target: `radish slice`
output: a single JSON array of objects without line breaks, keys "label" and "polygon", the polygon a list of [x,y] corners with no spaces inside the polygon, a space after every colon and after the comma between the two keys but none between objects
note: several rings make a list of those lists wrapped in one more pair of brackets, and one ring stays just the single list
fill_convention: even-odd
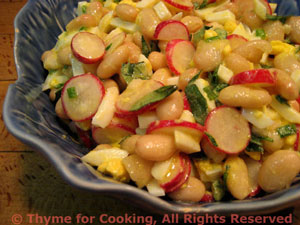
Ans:
[{"label": "radish slice", "polygon": [[294,144],[294,150],[296,151],[300,151],[300,125],[296,125],[297,132],[296,135],[296,140]]},{"label": "radish slice", "polygon": [[206,136],[202,139],[201,144],[202,150],[203,150],[205,154],[208,158],[213,160],[216,163],[220,163],[226,158],[226,154],[225,153],[220,151],[212,144],[210,142],[207,136]]},{"label": "radish slice", "polygon": [[172,72],[176,74],[177,75],[179,75],[185,71],[188,67],[193,58],[195,53],[195,49],[192,43],[192,42],[184,40],[178,39],[168,42],[166,49],[166,57],[168,66]]},{"label": "radish slice", "polygon": [[246,43],[247,42],[249,41],[244,37],[240,35],[236,34],[230,34],[232,35],[228,35],[227,38],[229,40],[229,44],[230,44],[232,50],[233,50],[242,45]]},{"label": "radish slice", "polygon": [[258,184],[258,174],[261,167],[261,163],[255,160],[249,158],[245,158],[244,160],[247,166],[248,171],[249,183],[251,190],[249,197],[252,197],[256,195],[260,192],[261,189]]},{"label": "radish slice", "polygon": [[172,162],[172,163],[168,173],[166,174],[168,175],[163,178],[164,179],[159,181],[160,185],[165,191],[167,193],[172,192],[177,190],[186,182],[190,175],[191,171],[191,163],[189,158],[186,154],[182,153],[179,154],[173,157]]},{"label": "radish slice", "polygon": [[112,123],[105,128],[97,127],[93,127],[92,130],[92,134],[93,138],[97,144],[108,144],[119,143],[122,139],[123,138],[130,135],[134,135],[135,134],[135,130],[126,126],[121,124],[116,124]]},{"label": "radish slice", "polygon": [[189,0],[162,0],[176,8],[186,11],[189,11],[193,9],[193,5],[191,1]]},{"label": "radish slice", "polygon": [[249,142],[251,135],[249,125],[245,118],[235,109],[230,107],[222,106],[217,108],[210,112],[205,122],[205,126],[209,134],[215,139],[217,146],[218,150],[224,152],[228,154],[237,154],[244,150],[247,146]]},{"label": "radish slice", "polygon": [[91,64],[99,62],[103,57],[105,52],[105,45],[103,41],[96,35],[91,33],[85,32],[80,32],[74,36],[71,43],[71,48],[74,56],[81,62],[87,64]]},{"label": "radish slice", "polygon": [[64,111],[71,120],[79,122],[91,119],[95,114],[105,94],[105,89],[102,83],[95,75],[89,74],[84,74],[72,78],[66,82],[62,91],[62,98],[61,96]]},{"label": "radish slice", "polygon": [[162,121],[156,121],[150,124],[148,128],[146,133],[149,134],[159,134],[170,135],[174,135],[175,130],[179,130],[197,137],[202,136],[205,129],[204,127],[197,123],[194,123],[186,121],[165,120],[160,120]]},{"label": "radish slice", "polygon": [[93,145],[93,141],[90,134],[90,131],[87,131],[83,130],[76,126],[76,130],[79,138],[81,142],[86,146],[84,147],[91,148]]},{"label": "radish slice", "polygon": [[157,103],[150,104],[137,111],[130,111],[133,105],[145,96],[150,93],[164,86],[160,83],[156,81],[152,80],[147,80],[133,79],[135,80],[131,81],[125,90],[118,98],[117,103],[116,101],[116,106],[118,117],[123,117],[141,114],[144,112],[148,111]]},{"label": "radish slice", "polygon": [[272,74],[269,70],[265,69],[256,69],[258,70],[253,70],[241,72],[242,73],[237,74],[231,78],[230,83],[230,85],[243,84],[252,85],[256,87],[270,87],[275,85],[276,83],[276,78],[275,74]]},{"label": "radish slice", "polygon": [[160,40],[168,41],[172,40],[177,39],[189,40],[189,33],[188,29],[182,22],[175,20],[167,20],[158,24],[158,26],[157,26],[154,34],[154,38]]}]

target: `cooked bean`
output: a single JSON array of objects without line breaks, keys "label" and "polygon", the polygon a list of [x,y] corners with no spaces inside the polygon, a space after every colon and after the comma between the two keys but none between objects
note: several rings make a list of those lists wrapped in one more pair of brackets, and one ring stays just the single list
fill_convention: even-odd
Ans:
[{"label": "cooked bean", "polygon": [[148,57],[149,60],[151,64],[154,71],[155,71],[161,68],[167,67],[166,57],[163,53],[155,51],[153,51],[153,53],[152,51]]},{"label": "cooked bean", "polygon": [[233,85],[223,89],[220,93],[219,98],[220,102],[221,102],[226,105],[231,106],[237,107],[252,108],[259,108],[270,103],[271,103],[272,99],[270,95],[266,90],[258,88],[253,88],[241,85]]},{"label": "cooked bean", "polygon": [[163,52],[164,54],[167,45],[168,43],[168,41],[165,41],[161,40],[158,42],[158,46],[162,53]]},{"label": "cooked bean", "polygon": [[58,57],[56,52],[52,50],[48,50],[50,51],[46,51],[42,54],[41,59],[43,61],[43,65],[45,69],[49,70],[53,69],[55,70],[63,67],[63,65],[58,61]]},{"label": "cooked bean", "polygon": [[111,87],[115,87],[119,89],[118,85],[114,80],[110,79],[105,79],[107,80],[103,80],[103,84],[105,89],[106,90]]},{"label": "cooked bean", "polygon": [[254,6],[254,1],[252,0],[237,0],[233,2],[237,5],[238,9],[238,13],[237,17],[244,23],[252,29],[255,29],[261,27],[263,23],[263,20],[255,13]]},{"label": "cooked bean", "polygon": [[297,59],[295,55],[294,54],[282,53],[278,55],[274,58],[274,67],[278,69],[284,70],[286,72],[290,74],[295,71],[298,70],[300,70],[300,64]]},{"label": "cooked bean", "polygon": [[199,70],[196,68],[191,68],[187,70],[180,75],[179,78],[178,86],[179,90],[184,90],[190,80],[198,73],[199,73]]},{"label": "cooked bean", "polygon": [[162,135],[144,135],[137,140],[135,150],[136,154],[143,158],[147,160],[154,161],[163,161],[168,159],[175,153],[176,149],[174,139],[172,136]]},{"label": "cooked bean", "polygon": [[294,17],[290,17],[287,21],[286,24],[290,25],[291,27],[291,31],[289,35],[291,39],[291,41],[292,41],[299,44],[300,42],[300,17],[298,16],[292,16]]},{"label": "cooked bean", "polygon": [[126,34],[126,36],[124,40],[124,42],[132,42],[133,44],[133,35],[131,34]]},{"label": "cooked bean", "polygon": [[91,2],[88,6],[86,10],[86,13],[91,15],[95,17],[96,19],[96,23],[99,24],[99,22],[103,15],[104,15],[103,11],[103,7],[101,3],[99,2]]},{"label": "cooked bean", "polygon": [[141,53],[141,49],[136,45],[132,42],[127,42],[123,44],[128,47],[129,55],[128,62],[132,63],[136,63],[140,60],[139,59]]},{"label": "cooked bean", "polygon": [[51,101],[55,101],[56,95],[56,89],[51,89],[49,93],[49,97]]},{"label": "cooked bean", "polygon": [[219,41],[215,41],[211,43],[207,43],[203,41],[200,41],[197,47],[197,50],[194,57],[194,61],[197,68],[206,72],[211,71],[212,71],[221,63],[222,59],[222,52],[217,46],[217,42]]},{"label": "cooked bean", "polygon": [[78,30],[82,27],[93,27],[98,25],[97,21],[95,17],[89,14],[82,14],[82,15],[77,17],[72,20],[67,24],[66,29],[67,31]]},{"label": "cooked bean", "polygon": [[138,12],[136,8],[128,4],[118,4],[115,9],[117,16],[126,21],[134,22],[137,16]]},{"label": "cooked bean", "polygon": [[244,199],[248,196],[250,192],[250,188],[248,174],[248,170],[246,165],[243,159],[242,159],[237,156],[230,156],[230,158],[229,156],[225,162],[224,167],[224,168],[228,167],[227,171],[228,173],[226,183],[228,189],[231,194],[236,198],[240,200]]},{"label": "cooked bean", "polygon": [[142,136],[139,135],[133,135],[129,137],[124,140],[121,144],[121,149],[123,149],[129,152],[129,154],[133,154],[135,151],[136,144],[137,140]]},{"label": "cooked bean", "polygon": [[264,191],[269,192],[275,192],[289,187],[291,183],[296,176],[300,171],[300,157],[296,151],[288,150],[281,150],[277,151],[269,156],[267,158],[263,163],[258,176],[258,182],[260,186]]},{"label": "cooked bean", "polygon": [[120,71],[121,68],[123,63],[127,62],[127,61],[129,57],[129,50],[127,45],[121,45],[113,52],[106,57],[104,57],[103,61],[100,63],[97,69],[97,74],[101,79],[105,79],[109,78]]},{"label": "cooked bean", "polygon": [[154,10],[150,8],[146,8],[142,10],[139,13],[136,21],[140,28],[141,33],[146,37],[150,39],[153,39],[153,37],[156,27],[160,22],[160,21]]},{"label": "cooked bean", "polygon": [[57,52],[57,58],[59,63],[65,65],[71,65],[70,56],[72,53],[71,48],[68,44],[68,46],[66,46],[62,48],[60,48]]},{"label": "cooked bean", "polygon": [[152,75],[151,79],[161,82],[166,85],[167,84],[167,80],[172,77],[172,74],[168,68],[161,68],[159,69]]},{"label": "cooked bean", "polygon": [[268,52],[268,53],[272,51],[272,47],[270,43],[268,41],[262,40],[252,40],[254,41],[249,41],[241,45],[235,49],[234,48],[233,52],[238,54],[242,56],[248,60],[254,63],[259,63],[261,59],[264,52]]},{"label": "cooked bean", "polygon": [[187,202],[198,202],[201,200],[205,193],[205,185],[198,179],[194,177],[190,177],[184,186],[178,190],[175,191],[168,194],[170,198],[174,199],[172,200]]},{"label": "cooked bean", "polygon": [[62,103],[61,98],[57,101],[55,108],[55,111],[57,116],[62,119],[69,119],[64,110],[63,107]]},{"label": "cooked bean", "polygon": [[184,25],[185,24],[188,29],[190,33],[194,33],[195,32],[203,27],[203,23],[202,19],[196,16],[186,16],[181,19],[181,21]]},{"label": "cooked bean", "polygon": [[238,54],[234,53],[230,53],[229,55],[225,57],[224,61],[227,67],[232,70],[234,74],[237,74],[242,72],[247,71],[252,69],[252,66],[250,62],[246,59]]},{"label": "cooked bean", "polygon": [[142,48],[142,36],[140,32],[138,31],[134,33],[133,34],[133,41],[138,47]]},{"label": "cooked bean", "polygon": [[162,101],[158,106],[156,110],[157,115],[160,120],[172,120],[179,119],[183,111],[184,106],[183,103],[183,99],[179,91],[175,91],[174,93]]},{"label": "cooked bean", "polygon": [[281,70],[275,69],[270,70],[275,74],[277,78],[276,81],[276,85],[275,89],[277,90],[280,95],[288,100],[296,100],[299,94],[299,90],[296,84],[292,78],[285,72]]},{"label": "cooked bean", "polygon": [[265,30],[267,40],[270,41],[276,40],[283,41],[284,39],[285,34],[285,30],[284,27],[280,21],[268,21],[263,25],[263,29]]},{"label": "cooked bean", "polygon": [[268,141],[262,141],[264,150],[270,153],[272,153],[281,149],[284,145],[284,139],[281,138],[276,130],[276,128],[280,126],[280,125],[277,126],[275,125],[271,127],[273,128],[265,129],[259,129],[255,127],[252,127],[252,131],[257,134],[271,138],[273,140],[272,142]]}]

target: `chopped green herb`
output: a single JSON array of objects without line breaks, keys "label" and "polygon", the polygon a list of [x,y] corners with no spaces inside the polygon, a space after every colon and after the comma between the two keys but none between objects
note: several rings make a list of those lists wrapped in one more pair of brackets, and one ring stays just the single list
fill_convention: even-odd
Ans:
[{"label": "chopped green herb", "polygon": [[201,71],[199,72],[190,80],[188,84],[191,84],[195,82],[199,77],[201,73]]},{"label": "chopped green herb", "polygon": [[278,128],[276,129],[277,133],[281,136],[279,137],[283,138],[297,133],[296,125],[294,124],[289,124],[291,125],[286,125]]},{"label": "chopped green herb", "polygon": [[252,137],[256,137],[255,138],[260,140],[263,141],[273,142],[274,140],[271,138],[267,136],[263,136],[255,134],[252,133]]},{"label": "chopped green herb", "polygon": [[147,105],[160,101],[164,99],[170,95],[177,90],[177,86],[173,85],[168,85],[170,86],[164,86],[150,93],[143,97],[131,107],[130,111],[136,111],[142,108]]},{"label": "chopped green herb", "polygon": [[257,29],[255,33],[257,37],[261,37],[261,39],[265,39],[266,38],[266,34],[264,30],[265,29],[260,28],[262,29]]},{"label": "chopped green herb", "polygon": [[205,30],[207,30],[211,28],[210,26],[204,26],[204,27],[199,30],[200,31],[195,32],[192,36],[192,42],[196,45],[199,41],[204,39]]},{"label": "chopped green herb", "polygon": [[143,35],[141,38],[142,46],[142,52],[147,58],[151,52],[151,49],[145,39]]},{"label": "chopped green herb", "polygon": [[119,144],[121,144],[128,138],[132,136],[130,135],[128,135],[124,137],[119,141]]},{"label": "chopped green herb", "polygon": [[218,74],[219,67],[217,67],[214,71],[209,73],[208,76],[209,83],[214,87],[218,85],[220,83],[219,79]]},{"label": "chopped green herb", "polygon": [[220,40],[222,39],[218,36],[213,36],[215,37],[212,37],[205,39],[205,43],[206,42],[208,43],[216,40]]},{"label": "chopped green herb", "polygon": [[252,132],[251,137],[249,144],[246,149],[246,151],[251,152],[257,152],[264,153],[264,151],[262,141],[266,141],[273,142],[273,139],[266,136],[262,136],[255,134],[253,134]]},{"label": "chopped green herb", "polygon": [[107,51],[111,48],[112,44],[111,42],[105,49],[105,51]]},{"label": "chopped green herb", "polygon": [[76,91],[75,87],[71,87],[67,89],[67,93],[69,98],[72,99],[77,97],[78,95]]},{"label": "chopped green herb", "polygon": [[228,175],[230,167],[229,165],[226,165],[224,174],[223,175],[223,179],[225,187],[227,188],[227,183]]},{"label": "chopped green herb", "polygon": [[56,72],[58,71],[55,69],[51,69],[47,72],[50,74],[52,74]]},{"label": "chopped green herb", "polygon": [[65,83],[61,83],[57,85],[56,84],[55,89],[60,90],[63,88],[64,84]]},{"label": "chopped green herb", "polygon": [[300,51],[300,47],[297,47],[295,51],[295,54],[298,54]]},{"label": "chopped green herb", "polygon": [[84,15],[87,11],[87,7],[88,6],[84,5],[82,7],[82,12]]},{"label": "chopped green herb", "polygon": [[226,30],[219,28],[217,28],[213,30],[219,35],[217,36],[221,39],[226,39],[227,38],[227,34]]},{"label": "chopped green herb", "polygon": [[139,62],[137,63],[127,63],[122,65],[121,72],[121,76],[123,77],[127,84],[129,83],[134,79],[141,79],[146,80],[150,79],[150,77],[147,70],[145,62]]},{"label": "chopped green herb", "polygon": [[69,69],[70,66],[66,65],[64,65],[63,68],[65,70]]},{"label": "chopped green herb", "polygon": [[283,23],[285,23],[288,18],[288,16],[284,16],[272,15],[267,14],[266,18],[269,20],[274,21],[278,20]]},{"label": "chopped green herb", "polygon": [[218,145],[214,137],[208,133],[206,131],[205,134],[209,139],[212,144],[216,147],[218,147]]},{"label": "chopped green herb", "polygon": [[86,29],[88,28],[83,26],[79,28],[79,31],[83,31],[88,30]]},{"label": "chopped green herb", "polygon": [[269,69],[273,67],[265,64],[260,64],[260,66],[264,69]]},{"label": "chopped green herb", "polygon": [[199,124],[204,125],[205,120],[208,114],[208,108],[206,100],[199,90],[197,86],[194,84],[189,84],[185,89],[185,93],[191,108],[191,110],[195,119]]},{"label": "chopped green herb", "polygon": [[221,201],[225,194],[225,188],[224,184],[222,180],[218,180],[213,182],[211,187],[212,189],[213,196],[216,201]]},{"label": "chopped green herb", "polygon": [[210,87],[212,86],[208,86],[203,89],[207,95],[207,96],[209,99],[210,100],[216,100],[218,98],[218,94],[217,94],[213,91],[215,90]]},{"label": "chopped green herb", "polygon": [[286,99],[279,95],[278,95],[275,97],[278,102],[282,104],[284,104],[288,106],[290,106],[288,103],[288,101]]},{"label": "chopped green herb", "polygon": [[205,0],[201,3],[197,2],[193,2],[194,8],[194,10],[198,10],[204,8],[208,5],[208,0]]},{"label": "chopped green herb", "polygon": [[292,42],[288,36],[286,39],[285,38],[283,42],[288,44],[292,44]]},{"label": "chopped green herb", "polygon": [[216,85],[214,89],[215,91],[219,92],[230,85],[226,84],[227,83],[221,83],[217,85]]},{"label": "chopped green herb", "polygon": [[120,0],[113,0],[114,3],[118,3],[122,1]]}]

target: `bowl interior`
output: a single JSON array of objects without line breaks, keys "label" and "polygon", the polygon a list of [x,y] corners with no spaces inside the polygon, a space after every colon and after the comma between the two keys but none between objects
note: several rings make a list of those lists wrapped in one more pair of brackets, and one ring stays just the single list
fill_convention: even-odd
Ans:
[{"label": "bowl interior", "polygon": [[[66,180],[71,184],[83,189],[98,192],[103,192],[126,199],[143,207],[159,213],[170,212],[185,213],[185,212],[229,214],[233,212],[245,214],[264,213],[270,212],[292,204],[295,200],[300,199],[300,184],[295,185],[289,189],[254,200],[234,201],[230,202],[189,205],[166,201],[152,196],[146,192],[129,185],[112,182],[103,178],[99,179],[99,175],[94,173],[90,168],[81,162],[80,157],[88,151],[67,133],[58,122],[55,115],[54,106],[50,101],[47,94],[43,92],[41,86],[46,76],[46,72],[43,68],[40,58],[43,52],[52,48],[55,44],[58,36],[63,30],[65,26],[75,15],[75,11],[78,1],[74,0],[29,0],[26,6],[20,11],[15,20],[15,58],[18,75],[18,79],[16,83],[10,86],[5,101],[3,113],[5,122],[8,129],[14,136],[43,154],[48,158]],[[299,15],[298,1],[286,0],[284,1],[271,1],[279,3],[278,13],[282,15]]]}]

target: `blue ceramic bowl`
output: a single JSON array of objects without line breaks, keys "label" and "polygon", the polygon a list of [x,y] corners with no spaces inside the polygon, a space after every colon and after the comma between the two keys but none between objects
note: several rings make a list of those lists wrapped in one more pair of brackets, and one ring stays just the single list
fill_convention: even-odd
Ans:
[{"label": "blue ceramic bowl", "polygon": [[[49,100],[48,95],[42,92],[41,87],[46,75],[40,60],[41,54],[55,45],[57,38],[65,26],[75,15],[75,10],[78,0],[30,0],[15,18],[15,46],[14,51],[18,77],[17,82],[9,87],[3,108],[4,121],[9,131],[18,139],[40,152],[48,158],[67,182],[79,188],[99,193],[108,194],[120,199],[124,199],[154,213],[165,213],[169,212],[180,213],[216,214],[223,215],[232,213],[249,214],[256,214],[269,213],[290,206],[300,199],[300,183],[294,184],[291,188],[256,199],[250,200],[200,204],[185,204],[168,201],[152,196],[145,191],[130,185],[117,183],[105,178],[100,178],[81,162],[80,157],[88,151],[69,135],[58,123],[56,118],[53,104]],[[283,4],[279,4],[279,14],[299,15],[299,6],[295,0],[285,0]]]}]

